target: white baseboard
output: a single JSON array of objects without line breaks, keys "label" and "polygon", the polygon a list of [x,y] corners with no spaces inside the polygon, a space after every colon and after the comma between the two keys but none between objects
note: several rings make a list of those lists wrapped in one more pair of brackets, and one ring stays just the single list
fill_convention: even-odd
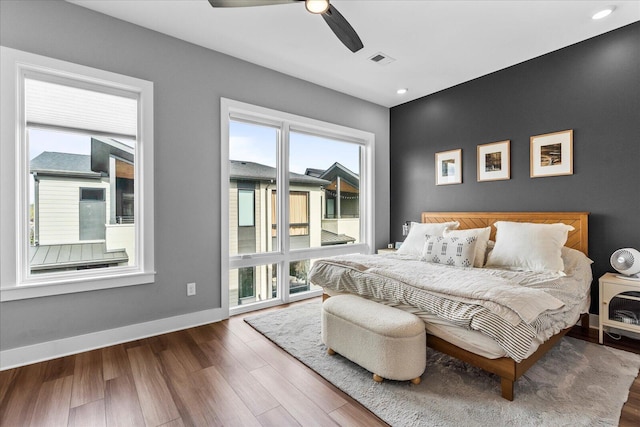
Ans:
[{"label": "white baseboard", "polygon": [[[181,315],[92,333],[6,350],[0,352],[0,371],[95,349],[109,346],[196,326],[219,321],[225,318],[220,308]],[[590,314],[590,328],[598,328],[598,315]]]},{"label": "white baseboard", "polygon": [[191,313],[102,331],[26,346],[0,351],[0,371],[78,353],[166,333],[222,320],[226,317],[221,308]]}]

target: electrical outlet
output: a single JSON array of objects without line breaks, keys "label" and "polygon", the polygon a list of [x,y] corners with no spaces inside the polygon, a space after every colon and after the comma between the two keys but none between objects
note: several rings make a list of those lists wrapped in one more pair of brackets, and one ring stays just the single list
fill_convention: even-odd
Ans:
[{"label": "electrical outlet", "polygon": [[196,284],[195,282],[193,283],[187,283],[187,296],[191,296],[196,295]]}]

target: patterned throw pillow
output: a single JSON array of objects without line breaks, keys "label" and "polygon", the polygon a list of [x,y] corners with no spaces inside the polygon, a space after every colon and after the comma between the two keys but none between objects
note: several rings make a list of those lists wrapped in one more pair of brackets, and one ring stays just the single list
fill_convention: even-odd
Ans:
[{"label": "patterned throw pillow", "polygon": [[448,237],[425,235],[426,241],[423,249],[422,256],[423,260],[427,262],[442,264],[459,267],[473,267],[475,255],[475,248],[477,240],[477,236],[467,237]]}]

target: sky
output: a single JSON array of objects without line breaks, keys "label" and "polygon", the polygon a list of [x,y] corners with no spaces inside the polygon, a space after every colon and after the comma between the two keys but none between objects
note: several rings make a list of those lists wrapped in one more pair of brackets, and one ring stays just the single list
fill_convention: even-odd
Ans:
[{"label": "sky", "polygon": [[62,152],[76,154],[81,154],[90,155],[90,136],[71,133],[58,132],[54,131],[38,129],[29,129],[29,159],[31,160],[36,157],[44,151],[57,152]]},{"label": "sky", "polygon": [[[320,137],[292,132],[290,136],[290,151],[289,155],[290,171],[304,175],[306,168],[325,169],[338,162],[359,175],[359,166],[360,158],[359,153],[360,145]],[[230,160],[239,160],[255,162],[276,168],[276,151],[277,129],[269,127],[233,121],[230,121],[230,133],[229,156]]]},{"label": "sky", "polygon": [[[29,130],[29,159],[31,160],[36,157],[44,151],[69,153],[74,154],[81,154],[90,155],[90,147],[91,135],[84,134],[31,128]],[[117,140],[133,147],[135,143],[134,141],[122,139]]]},{"label": "sky", "polygon": [[[290,171],[304,175],[306,168],[326,169],[337,161],[359,175],[359,145],[315,136],[292,132],[290,143]],[[250,161],[274,167],[276,166],[276,147],[277,129],[269,127],[230,121],[230,159]],[[86,135],[39,129],[29,129],[29,160],[33,159],[44,151],[52,151],[90,155],[90,136]],[[132,145],[129,141],[121,141]]]},{"label": "sky", "polygon": [[[325,170],[337,161],[355,173],[359,175],[359,145],[315,136],[292,132],[290,138],[290,171],[304,175],[306,168],[320,169]],[[277,130],[270,127],[231,121],[230,126],[230,159],[250,161],[270,166],[276,168],[276,150]],[[91,137],[87,135],[31,128],[29,132],[29,160],[33,159],[45,151],[50,151],[89,155]],[[33,203],[33,181],[30,175],[30,198]],[[134,141],[121,141],[133,146]]]}]

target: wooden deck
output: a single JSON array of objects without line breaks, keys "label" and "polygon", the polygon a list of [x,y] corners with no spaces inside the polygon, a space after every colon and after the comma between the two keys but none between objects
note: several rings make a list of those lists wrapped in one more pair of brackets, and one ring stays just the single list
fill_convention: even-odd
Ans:
[{"label": "wooden deck", "polygon": [[32,271],[36,271],[66,269],[74,269],[80,267],[86,267],[104,265],[114,265],[128,262],[129,257],[124,249],[112,251],[107,251],[105,243],[81,243],[77,244],[45,245],[30,247],[30,266]]}]

